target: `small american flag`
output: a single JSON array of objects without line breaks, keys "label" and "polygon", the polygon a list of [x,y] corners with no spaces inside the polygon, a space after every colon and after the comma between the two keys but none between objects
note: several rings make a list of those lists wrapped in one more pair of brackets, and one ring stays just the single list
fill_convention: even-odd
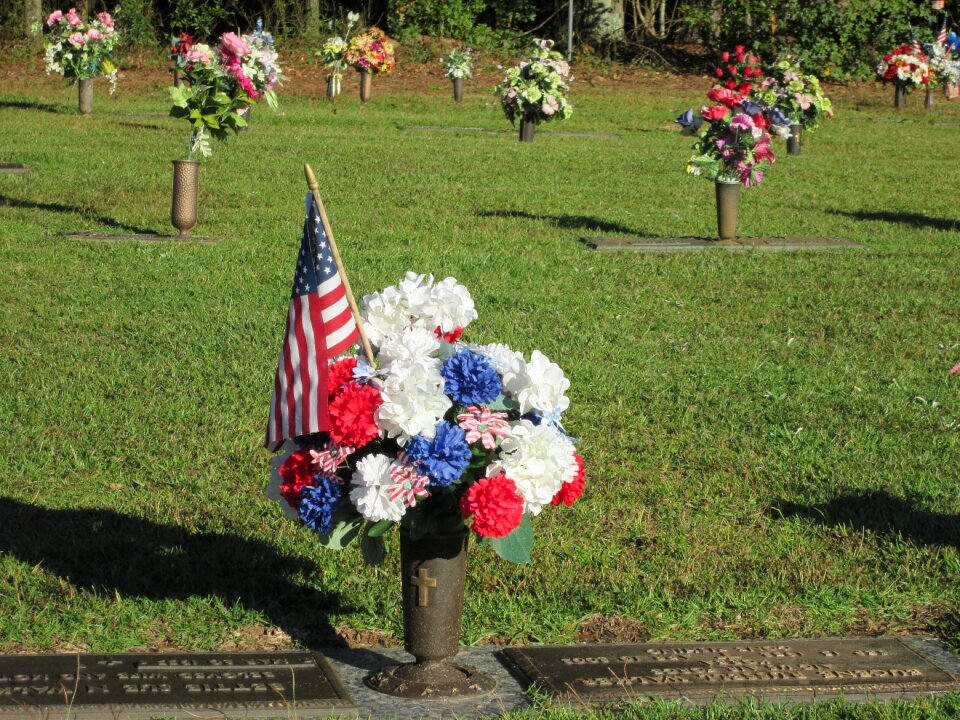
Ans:
[{"label": "small american flag", "polygon": [[937,37],[936,42],[937,44],[942,46],[946,44],[947,38],[948,36],[946,20],[945,18],[942,27]]},{"label": "small american flag", "polygon": [[267,449],[276,450],[285,439],[329,430],[327,361],[347,349],[357,341],[358,333],[319,213],[312,194],[307,193],[306,214],[285,329],[271,401],[265,443]]},{"label": "small american flag", "polygon": [[923,53],[922,47],[920,43],[914,35],[911,42],[912,48],[914,53],[919,54]]}]

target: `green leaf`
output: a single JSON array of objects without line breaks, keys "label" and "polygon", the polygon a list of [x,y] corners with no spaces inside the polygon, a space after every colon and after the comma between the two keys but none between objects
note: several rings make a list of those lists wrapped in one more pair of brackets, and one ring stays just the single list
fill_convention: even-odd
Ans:
[{"label": "green leaf", "polygon": [[319,544],[324,548],[336,550],[342,550],[353,542],[359,537],[364,521],[362,517],[349,511],[340,510],[334,515],[336,519],[332,530],[328,535],[319,537]]},{"label": "green leaf", "polygon": [[375,568],[383,563],[385,555],[383,538],[379,536],[370,536],[368,531],[361,536],[360,546],[364,561],[370,566]]},{"label": "green leaf", "polygon": [[368,526],[365,534],[370,537],[380,537],[386,533],[393,525],[393,521],[387,520],[383,520]]},{"label": "green leaf", "polygon": [[529,517],[525,515],[521,521],[520,525],[504,538],[489,538],[488,543],[502,559],[515,563],[531,563],[532,559],[531,555],[534,537],[532,524]]},{"label": "green leaf", "polygon": [[519,411],[520,405],[516,401],[501,394],[491,403],[488,406],[490,410],[499,411]]}]

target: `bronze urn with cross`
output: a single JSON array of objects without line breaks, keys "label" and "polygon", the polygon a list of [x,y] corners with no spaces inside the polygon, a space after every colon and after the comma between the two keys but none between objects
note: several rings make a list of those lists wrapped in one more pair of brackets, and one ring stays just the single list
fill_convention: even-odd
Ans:
[{"label": "bronze urn with cross", "polygon": [[405,529],[401,529],[400,537],[405,649],[417,659],[412,663],[388,666],[368,678],[366,683],[376,690],[398,696],[418,698],[468,696],[490,692],[496,687],[496,680],[472,667],[450,661],[458,653],[468,542],[468,532],[443,535],[428,535],[414,540]]}]

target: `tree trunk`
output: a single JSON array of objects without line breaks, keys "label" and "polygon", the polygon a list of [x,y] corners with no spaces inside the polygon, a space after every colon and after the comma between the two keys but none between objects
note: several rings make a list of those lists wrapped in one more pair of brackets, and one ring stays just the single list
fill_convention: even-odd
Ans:
[{"label": "tree trunk", "polygon": [[319,0],[307,0],[307,20],[306,37],[315,39],[319,37],[320,32],[320,9]]},{"label": "tree trunk", "polygon": [[40,23],[42,19],[42,11],[41,0],[24,0],[24,12],[25,28],[26,34],[30,34],[33,23]]},{"label": "tree trunk", "polygon": [[597,5],[600,14],[597,25],[597,32],[600,39],[610,43],[621,42],[624,38],[625,12],[623,0],[598,0]]}]

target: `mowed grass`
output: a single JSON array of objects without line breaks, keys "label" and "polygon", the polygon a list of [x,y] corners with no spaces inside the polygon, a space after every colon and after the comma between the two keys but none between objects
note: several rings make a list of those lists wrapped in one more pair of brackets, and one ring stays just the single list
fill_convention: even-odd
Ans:
[{"label": "mowed grass", "polygon": [[[61,231],[169,231],[171,160],[183,157],[187,131],[167,118],[164,87],[122,88],[113,100],[98,83],[93,117],[76,116],[74,91],[26,72],[0,89],[0,162],[27,162],[34,172],[0,179],[0,650],[253,647],[278,628],[298,642],[323,643],[341,635],[402,640],[396,535],[389,538],[386,566],[366,569],[357,550],[327,552],[262,495],[270,459],[261,442],[302,220],[305,161],[313,165],[354,289],[360,296],[397,281],[407,269],[455,277],[471,290],[480,315],[465,339],[541,350],[563,367],[572,383],[566,423],[587,463],[588,492],[574,508],[547,508],[536,520],[535,564],[509,566],[481,547],[470,556],[462,641],[469,644],[618,639],[775,638],[886,632],[930,633],[960,643],[960,378],[947,373],[960,359],[960,218],[956,154],[960,123],[960,102],[924,111],[919,94],[896,116],[891,89],[836,89],[837,117],[809,138],[800,157],[782,155],[759,189],[743,192],[740,235],[845,236],[865,248],[803,252],[597,253],[577,241],[595,235],[709,235],[716,231],[712,185],[682,173],[691,142],[670,127],[670,119],[703,99],[704,77],[627,84],[593,78],[574,85],[575,116],[567,124],[541,127],[533,144],[520,144],[513,133],[401,131],[400,124],[509,129],[485,83],[471,83],[458,107],[445,80],[407,91],[390,79],[376,78],[373,101],[361,107],[351,81],[335,110],[323,98],[282,95],[281,115],[256,106],[251,127],[202,163],[199,234],[220,239],[219,244],[78,242],[60,237]],[[554,134],[566,131],[616,133],[614,138]]]}]

